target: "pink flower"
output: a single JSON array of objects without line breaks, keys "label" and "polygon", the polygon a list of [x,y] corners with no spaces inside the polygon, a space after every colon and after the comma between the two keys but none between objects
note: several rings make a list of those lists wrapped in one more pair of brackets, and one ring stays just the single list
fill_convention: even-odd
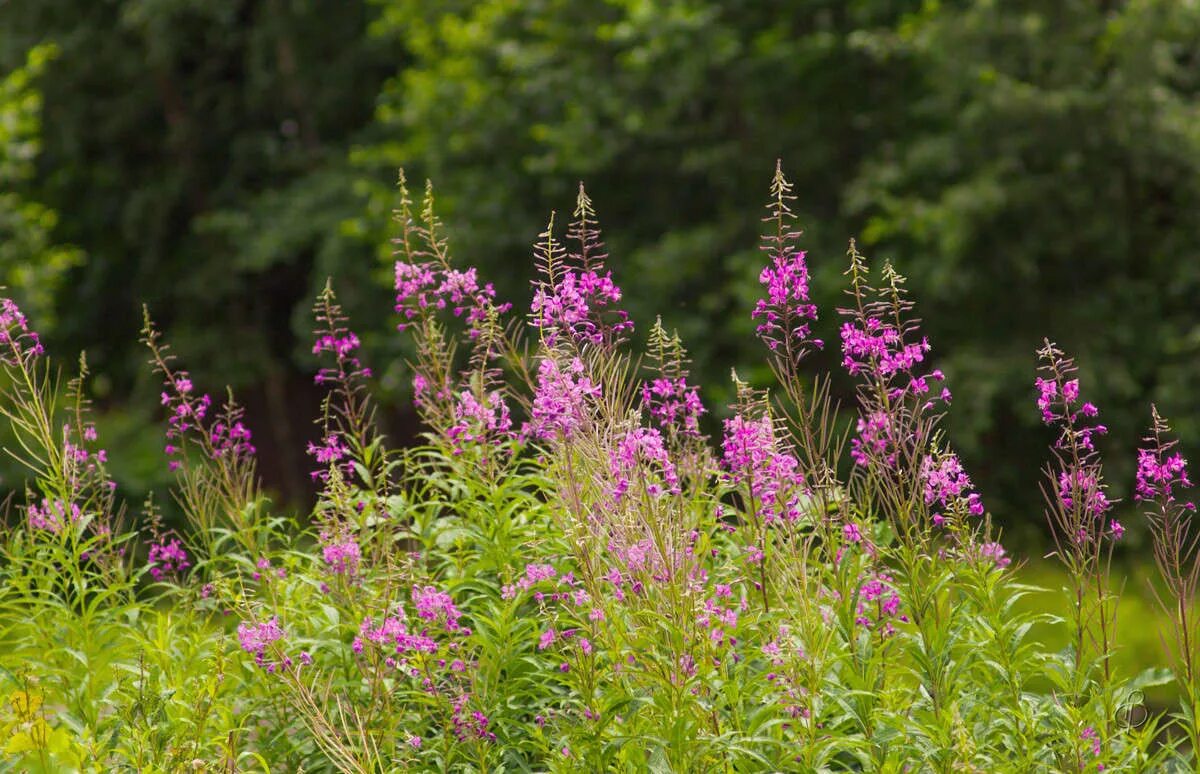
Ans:
[{"label": "pink flower", "polygon": [[772,263],[761,271],[759,281],[767,290],[766,298],[759,299],[752,314],[753,318],[762,320],[757,329],[758,334],[772,351],[777,351],[782,344],[788,351],[798,350],[802,352],[809,347],[823,347],[822,341],[810,339],[812,321],[817,320],[817,306],[809,301],[809,273],[804,252],[795,252],[788,255],[777,255],[772,258]]},{"label": "pink flower", "polygon": [[676,468],[667,451],[661,434],[657,429],[637,427],[623,434],[614,449],[610,452],[609,467],[613,480],[611,495],[615,503],[621,503],[633,479],[642,482],[646,493],[651,496],[667,494],[678,494],[680,490]]},{"label": "pink flower", "polygon": [[190,566],[187,553],[178,539],[172,539],[169,543],[161,542],[150,547],[149,553],[150,573],[156,581],[162,581],[164,577],[181,573]]},{"label": "pink flower", "polygon": [[569,439],[582,429],[590,419],[592,402],[600,398],[601,387],[593,383],[585,374],[585,366],[579,358],[573,359],[563,368],[552,357],[544,357],[539,365],[538,382],[531,411],[530,430],[535,437],[544,441]]}]

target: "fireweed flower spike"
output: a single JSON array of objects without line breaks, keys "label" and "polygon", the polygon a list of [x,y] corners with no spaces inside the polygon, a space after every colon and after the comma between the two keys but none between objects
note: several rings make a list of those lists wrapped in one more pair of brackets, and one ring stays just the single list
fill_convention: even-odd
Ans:
[{"label": "fireweed flower spike", "polygon": [[1059,434],[1054,444],[1055,467],[1052,473],[1054,481],[1054,496],[1062,515],[1059,526],[1069,539],[1085,544],[1108,537],[1119,539],[1124,530],[1117,521],[1106,522],[1106,515],[1112,506],[1105,490],[1100,459],[1094,444],[1095,436],[1107,433],[1107,427],[1093,420],[1100,414],[1095,405],[1081,399],[1080,380],[1074,376],[1076,369],[1073,361],[1048,340],[1039,352],[1042,375],[1036,379],[1037,405],[1045,424],[1058,427]]},{"label": "fireweed flower spike", "polygon": [[551,355],[543,356],[539,366],[537,382],[531,413],[529,432],[537,439],[549,442],[570,439],[590,422],[592,402],[599,399],[601,388],[586,375],[586,367],[580,358],[574,358],[564,365],[560,365]]},{"label": "fireweed flower spike", "polygon": [[634,329],[626,311],[617,307],[623,294],[603,265],[607,257],[592,202],[580,184],[573,220],[568,229],[567,237],[578,246],[570,253],[553,236],[554,219],[553,215],[535,248],[538,266],[543,278],[537,283],[531,307],[531,320],[546,345],[552,348],[564,337],[578,344],[613,344],[621,340]]},{"label": "fireweed flower spike", "polygon": [[1074,361],[1047,339],[1038,353],[1041,374],[1035,381],[1037,408],[1044,422],[1059,431],[1052,448],[1052,460],[1046,467],[1043,491],[1047,505],[1046,512],[1057,548],[1056,554],[1070,575],[1073,596],[1070,612],[1074,679],[1083,680],[1099,662],[1099,680],[1104,687],[1112,682],[1110,651],[1115,638],[1116,594],[1110,590],[1109,566],[1114,542],[1124,535],[1124,526],[1107,515],[1113,504],[1107,495],[1100,456],[1094,445],[1094,437],[1107,431],[1096,419],[1100,413],[1094,404],[1084,401]]},{"label": "fireweed flower spike", "polygon": [[173,538],[169,542],[164,539],[149,548],[149,571],[154,580],[161,581],[170,577],[177,577],[190,567],[189,557],[179,539]]},{"label": "fireweed flower spike", "polygon": [[428,181],[420,213],[414,213],[402,175],[400,182],[402,199],[396,217],[401,227],[401,236],[396,239],[400,256],[394,266],[395,310],[403,318],[396,328],[402,331],[411,326],[421,327],[444,312],[465,320],[470,338],[478,337],[480,324],[486,316],[488,307],[495,307],[502,312],[509,311],[511,304],[495,304],[496,293],[492,284],[479,282],[476,269],[457,270],[450,265],[447,242],[442,233],[442,225],[435,213],[432,186]]},{"label": "fireweed flower spike", "polygon": [[14,301],[5,297],[0,297],[0,363],[15,367],[22,363],[44,355],[44,350],[37,332],[31,329],[25,316]]},{"label": "fireweed flower spike", "polygon": [[1172,624],[1163,640],[1181,689],[1184,719],[1183,727],[1192,745],[1200,745],[1200,619],[1195,612],[1200,590],[1200,535],[1195,526],[1196,507],[1186,460],[1177,449],[1178,441],[1172,437],[1169,425],[1153,405],[1151,428],[1137,454],[1137,467],[1134,499],[1142,505],[1152,539],[1154,558],[1165,591],[1161,591],[1152,583],[1151,588],[1160,607]]},{"label": "fireweed flower spike", "polygon": [[774,354],[783,359],[785,369],[791,371],[809,350],[823,347],[823,341],[811,338],[811,325],[817,318],[817,306],[810,301],[809,274],[805,253],[796,249],[794,244],[802,233],[794,227],[795,216],[789,204],[796,198],[791,192],[793,187],[783,174],[782,163],[778,160],[770,191],[772,200],[767,204],[768,214],[762,221],[768,225],[769,232],[763,236],[760,248],[770,260],[760,273],[759,280],[766,290],[766,297],[758,300],[751,316],[758,321],[757,334]]},{"label": "fireweed flower spike", "polygon": [[891,471],[909,465],[918,466],[931,440],[938,417],[932,413],[935,408],[949,404],[951,398],[940,369],[925,369],[925,361],[931,348],[928,338],[920,335],[919,321],[909,318],[913,307],[904,288],[905,279],[886,263],[882,269],[883,286],[877,290],[868,284],[869,273],[865,259],[850,242],[850,265],[846,272],[850,279],[849,295],[854,304],[838,310],[846,319],[841,328],[843,366],[849,374],[863,380],[859,393],[860,409],[856,436],[851,441],[851,457],[859,467]]},{"label": "fireweed flower spike", "polygon": [[774,421],[767,413],[756,419],[748,418],[740,414],[724,421],[725,433],[723,443],[723,477],[730,486],[746,486],[756,514],[768,525],[778,520],[794,521],[801,516],[798,505],[804,482],[796,457],[788,451],[777,435]]},{"label": "fireweed flower spike", "polygon": [[680,436],[692,439],[701,439],[699,424],[701,415],[706,412],[699,395],[699,388],[688,384],[687,354],[677,333],[668,334],[662,324],[661,318],[657,318],[650,332],[648,346],[651,368],[657,375],[642,384],[641,399],[643,408],[653,423],[669,437]]}]

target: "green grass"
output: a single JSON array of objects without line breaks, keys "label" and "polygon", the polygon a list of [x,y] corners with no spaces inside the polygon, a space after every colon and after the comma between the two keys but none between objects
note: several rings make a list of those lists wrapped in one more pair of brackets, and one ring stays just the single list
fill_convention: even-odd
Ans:
[{"label": "green grass", "polygon": [[[1114,583],[1121,592],[1117,618],[1117,647],[1114,657],[1115,672],[1122,677],[1134,677],[1145,670],[1167,665],[1167,653],[1160,637],[1169,630],[1170,623],[1154,599],[1148,583],[1155,573],[1154,567],[1143,565],[1119,565],[1115,563],[1112,569]],[[1018,577],[1023,582],[1046,590],[1025,597],[1017,604],[1023,612],[1049,612],[1065,616],[1069,597],[1067,590],[1068,578],[1062,567],[1052,560],[1031,560],[1018,571]],[[1067,646],[1066,626],[1040,624],[1031,631],[1031,637],[1041,642],[1046,652],[1059,651]],[[1146,703],[1158,709],[1174,708],[1178,701],[1178,690],[1174,683],[1147,688]]]}]

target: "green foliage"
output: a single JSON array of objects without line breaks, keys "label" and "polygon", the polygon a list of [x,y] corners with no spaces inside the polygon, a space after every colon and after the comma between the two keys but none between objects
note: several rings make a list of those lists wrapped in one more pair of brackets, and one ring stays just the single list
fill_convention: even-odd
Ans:
[{"label": "green foliage", "polygon": [[[187,528],[165,533],[152,499],[135,522],[124,519],[85,396],[86,364],[64,387],[19,310],[6,301],[0,339],[0,409],[15,431],[9,453],[27,468],[26,488],[0,532],[0,764],[30,771],[124,770],[151,771],[754,771],[1105,772],[1187,770],[1196,757],[1171,734],[1196,735],[1191,703],[1172,715],[1145,703],[1145,690],[1170,683],[1195,690],[1178,668],[1133,674],[1112,640],[1079,640],[1087,622],[1051,611],[1074,603],[1081,576],[1118,610],[1107,564],[1064,564],[1063,593],[1024,581],[1058,582],[1011,566],[939,426],[942,416],[916,380],[921,361],[893,370],[873,354],[858,370],[861,413],[885,412],[890,441],[876,448],[861,431],[847,472],[829,394],[810,388],[797,363],[809,342],[766,350],[783,387],[777,397],[734,379],[735,400],[718,455],[696,428],[638,387],[689,379],[683,340],[656,324],[645,363],[629,345],[619,311],[590,295],[579,317],[535,316],[527,336],[473,273],[456,270],[428,188],[418,212],[403,189],[397,274],[416,283],[399,289],[405,328],[414,338],[417,407],[429,426],[423,446],[391,449],[376,423],[358,340],[328,283],[315,304],[321,445],[310,448],[318,499],[309,520],[280,515],[264,493],[232,393],[218,409],[178,365],[148,316],[143,331],[167,412],[167,453]],[[603,270],[597,221],[583,191],[565,243],[558,242],[553,220],[539,239],[544,311],[570,295],[572,273]],[[887,264],[875,289],[866,258],[851,245],[849,326],[895,321],[898,353],[915,334],[902,278]],[[776,283],[805,277],[781,197],[789,185],[778,171],[766,255]],[[511,423],[510,405],[530,420],[519,433]]]},{"label": "green foliage", "polygon": [[52,324],[55,296],[65,272],[83,261],[81,250],[53,243],[58,216],[55,211],[22,195],[19,190],[34,177],[36,160],[40,150],[42,98],[36,82],[57,55],[58,49],[50,44],[31,48],[23,65],[9,72],[0,82],[0,285],[9,287],[31,312]]}]

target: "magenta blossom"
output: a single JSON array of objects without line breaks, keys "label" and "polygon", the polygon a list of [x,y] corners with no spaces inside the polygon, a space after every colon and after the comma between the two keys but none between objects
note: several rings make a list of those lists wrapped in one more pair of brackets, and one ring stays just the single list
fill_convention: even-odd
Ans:
[{"label": "magenta blossom", "polygon": [[424,319],[440,311],[448,310],[457,318],[465,318],[471,338],[477,338],[480,332],[479,324],[487,317],[488,309],[493,306],[502,314],[511,308],[510,304],[495,305],[495,291],[492,283],[480,284],[474,268],[462,271],[429,263],[411,264],[400,261],[395,264],[396,311],[405,319],[397,327],[402,331],[418,319]]},{"label": "magenta blossom", "polygon": [[11,366],[18,366],[44,354],[44,349],[36,332],[30,329],[26,316],[22,313],[14,301],[8,298],[0,298],[0,363]]},{"label": "magenta blossom", "polygon": [[[1188,476],[1186,459],[1178,452],[1169,455],[1154,449],[1138,449],[1138,459],[1134,499],[1140,501],[1152,500],[1160,498],[1168,502],[1175,502],[1175,488],[1191,488],[1193,485]],[[1186,510],[1196,510],[1194,503],[1184,503]]]},{"label": "magenta blossom", "polygon": [[756,420],[738,416],[725,420],[725,435],[723,441],[724,478],[729,483],[736,486],[746,482],[749,486],[749,494],[767,524],[779,519],[794,521],[800,517],[799,503],[804,481],[797,458],[788,451],[776,436],[774,423],[768,415]]},{"label": "magenta blossom", "polygon": [[666,449],[662,435],[656,429],[637,427],[622,435],[615,449],[610,452],[609,466],[613,481],[611,493],[614,502],[621,503],[633,479],[642,481],[645,493],[652,497],[668,494],[679,494],[680,488],[677,470]]},{"label": "magenta blossom", "polygon": [[[246,652],[254,655],[256,664],[270,672],[274,672],[279,664],[266,658],[267,650],[286,637],[277,617],[273,617],[267,621],[260,623],[244,622],[239,625],[237,631],[240,646]],[[285,656],[282,663],[286,666],[290,666],[290,660]]]},{"label": "magenta blossom", "polygon": [[810,302],[809,283],[809,273],[804,252],[795,252],[788,255],[778,255],[772,258],[772,264],[763,268],[758,281],[767,289],[766,298],[759,299],[752,313],[753,318],[762,320],[757,328],[757,333],[772,351],[777,351],[782,344],[787,351],[802,350],[810,346],[820,348],[824,345],[820,340],[811,339],[811,322],[817,319],[817,306]]},{"label": "magenta blossom", "polygon": [[642,385],[642,402],[652,419],[666,432],[673,428],[684,435],[695,437],[699,436],[699,418],[706,410],[700,400],[698,387],[688,385],[686,378],[681,376],[676,378],[658,377]]},{"label": "magenta blossom", "polygon": [[[534,326],[540,330],[547,345],[552,347],[561,336],[567,336],[579,343],[601,344],[609,337],[618,336],[632,330],[633,324],[624,310],[616,308],[622,297],[621,289],[613,282],[610,271],[601,275],[596,271],[577,271],[573,269],[563,269],[553,284],[544,284],[537,289],[531,307]],[[603,320],[603,312],[610,312],[613,320]]]},{"label": "magenta blossom", "polygon": [[172,538],[170,542],[162,541],[150,547],[149,552],[150,573],[156,581],[161,581],[166,577],[180,574],[190,566],[189,558],[181,543],[177,538]]},{"label": "magenta blossom", "polygon": [[530,432],[539,440],[550,441],[570,438],[588,423],[591,413],[590,403],[600,397],[601,388],[586,376],[584,363],[578,358],[574,358],[566,367],[562,367],[553,358],[545,357],[539,365],[538,382],[531,412]]},{"label": "magenta blossom", "polygon": [[500,443],[512,436],[512,422],[508,406],[499,390],[493,390],[485,395],[485,401],[480,401],[472,391],[465,390],[460,393],[454,406],[454,423],[447,431],[447,436],[452,444],[454,453],[461,454],[466,444],[479,442]]},{"label": "magenta blossom", "polygon": [[921,475],[924,485],[924,502],[934,510],[933,519],[939,523],[943,518],[940,510],[960,508],[974,516],[983,516],[984,508],[979,495],[972,491],[973,486],[957,455],[948,451],[938,458],[926,457],[922,460]]}]

